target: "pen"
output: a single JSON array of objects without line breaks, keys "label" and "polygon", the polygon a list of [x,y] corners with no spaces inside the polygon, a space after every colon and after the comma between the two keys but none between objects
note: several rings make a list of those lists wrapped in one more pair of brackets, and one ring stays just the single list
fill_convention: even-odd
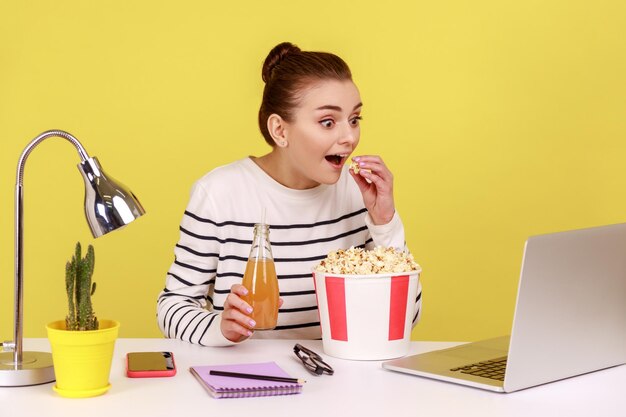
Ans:
[{"label": "pen", "polygon": [[232,377],[239,378],[252,379],[274,381],[280,382],[297,383],[301,384],[306,382],[305,380],[296,378],[275,376],[263,375],[252,374],[232,372],[224,371],[212,370],[208,373],[211,375]]}]

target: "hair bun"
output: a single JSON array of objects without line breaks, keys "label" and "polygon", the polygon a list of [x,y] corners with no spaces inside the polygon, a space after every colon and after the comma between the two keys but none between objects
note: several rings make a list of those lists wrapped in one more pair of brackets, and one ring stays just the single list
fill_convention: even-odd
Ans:
[{"label": "hair bun", "polygon": [[274,70],[281,62],[287,55],[301,52],[299,47],[289,42],[284,42],[275,46],[269,53],[264,62],[262,70],[262,79],[266,84],[271,78]]}]

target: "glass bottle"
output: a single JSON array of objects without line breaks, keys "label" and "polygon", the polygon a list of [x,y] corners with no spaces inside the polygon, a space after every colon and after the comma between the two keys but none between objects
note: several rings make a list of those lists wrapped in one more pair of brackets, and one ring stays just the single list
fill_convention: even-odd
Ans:
[{"label": "glass bottle", "polygon": [[259,223],[254,226],[254,237],[242,283],[248,289],[248,294],[241,298],[245,301],[252,307],[253,311],[251,315],[256,324],[253,330],[269,330],[276,327],[278,312],[279,293],[278,282],[269,239],[269,224]]}]

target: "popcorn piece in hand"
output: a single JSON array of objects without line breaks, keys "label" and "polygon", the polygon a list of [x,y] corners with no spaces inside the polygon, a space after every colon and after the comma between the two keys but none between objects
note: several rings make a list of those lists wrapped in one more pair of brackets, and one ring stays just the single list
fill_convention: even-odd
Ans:
[{"label": "popcorn piece in hand", "polygon": [[352,161],[349,167],[351,169],[352,169],[355,174],[358,174],[360,170],[359,166],[357,162]]},{"label": "popcorn piece in hand", "polygon": [[329,253],[327,257],[316,267],[317,271],[326,273],[367,275],[383,273],[394,273],[414,271],[421,269],[411,254],[394,248],[386,248],[379,246],[372,250],[368,250],[352,247],[347,250],[342,249]]}]

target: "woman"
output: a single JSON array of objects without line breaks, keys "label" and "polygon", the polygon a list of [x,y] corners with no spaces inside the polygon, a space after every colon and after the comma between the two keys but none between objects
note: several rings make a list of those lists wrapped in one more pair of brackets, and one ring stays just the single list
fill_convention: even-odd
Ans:
[{"label": "woman", "polygon": [[[336,55],[320,52],[306,52],[289,43],[281,43],[271,50],[264,63],[261,75],[265,83],[262,103],[259,112],[259,128],[272,151],[262,157],[249,157],[211,171],[195,183],[181,225],[180,239],[175,249],[175,260],[168,273],[165,287],[159,296],[157,311],[159,325],[164,335],[203,345],[217,346],[237,343],[252,337],[309,339],[321,337],[316,299],[311,274],[313,267],[331,251],[352,246],[371,248],[378,246],[405,247],[404,228],[394,206],[392,174],[379,156],[357,156],[351,159],[361,168],[357,173],[345,166],[360,140],[361,100],[347,64]],[[260,222],[264,209],[270,226],[270,237],[281,296],[278,324],[274,330],[255,333],[250,306],[240,298],[248,292],[241,282],[250,248],[254,224]],[[418,296],[414,323],[418,321],[422,298]]]}]

